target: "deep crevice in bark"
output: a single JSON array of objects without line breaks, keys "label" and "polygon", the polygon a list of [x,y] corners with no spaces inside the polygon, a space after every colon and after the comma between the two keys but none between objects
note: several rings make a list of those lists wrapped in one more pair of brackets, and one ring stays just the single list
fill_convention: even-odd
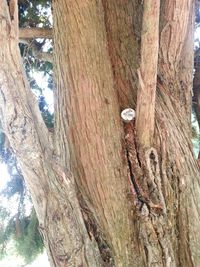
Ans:
[{"label": "deep crevice in bark", "polygon": [[152,148],[146,151],[139,151],[137,147],[136,141],[135,134],[134,122],[124,123],[125,139],[125,148],[128,168],[129,170],[130,183],[132,184],[134,190],[133,194],[134,193],[137,199],[138,203],[137,205],[140,207],[137,209],[141,212],[144,205],[145,204],[149,211],[155,213],[166,213],[166,210],[164,200],[161,189],[161,185],[159,181],[160,174],[158,168],[159,168],[158,163],[157,154],[156,150]]},{"label": "deep crevice in bark", "polygon": [[139,188],[135,180],[134,174],[132,170],[131,162],[129,158],[129,154],[128,150],[126,150],[127,158],[128,165],[130,176],[131,181],[137,197],[138,201],[142,202],[141,203],[141,207],[142,206],[144,202],[143,201],[141,197],[140,189]]},{"label": "deep crevice in bark", "polygon": [[[146,204],[149,210],[151,208],[150,207],[146,198],[138,181],[137,176],[142,178],[141,165],[141,164],[138,152],[136,145],[134,129],[134,121],[127,123],[124,124],[125,140],[125,150],[127,162],[128,169],[129,171],[130,183],[133,189],[133,193],[135,196],[137,200],[136,206],[137,206],[139,211],[141,211],[144,204]],[[137,167],[138,171],[135,171]]]},{"label": "deep crevice in bark", "polygon": [[97,223],[92,212],[88,206],[82,195],[79,190],[78,197],[78,198],[81,209],[82,214],[86,229],[88,233],[90,240],[95,239],[96,242],[100,252],[101,257],[103,262],[103,266],[106,267],[112,267],[114,266],[114,262],[110,247],[109,246],[107,243],[102,231],[101,232],[100,228]]}]

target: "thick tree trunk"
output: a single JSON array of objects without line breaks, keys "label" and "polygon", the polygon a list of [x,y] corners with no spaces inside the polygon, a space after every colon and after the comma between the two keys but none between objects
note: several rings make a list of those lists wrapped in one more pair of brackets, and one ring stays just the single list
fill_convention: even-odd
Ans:
[{"label": "thick tree trunk", "polygon": [[[94,215],[96,221],[111,250],[117,266],[132,266],[133,261],[137,261],[135,256],[139,253],[136,241],[134,243],[132,234],[133,224],[133,198],[131,195],[131,185],[128,176],[128,169],[126,159],[126,155],[123,146],[123,132],[122,125],[120,121],[120,109],[118,104],[117,95],[115,91],[112,70],[107,47],[106,30],[104,22],[104,12],[101,1],[70,1],[66,4],[65,0],[58,2],[54,2],[55,44],[55,52],[57,72],[57,81],[58,99],[56,111],[57,115],[56,119],[57,133],[56,140],[59,140],[59,150],[62,151],[69,143],[69,150],[70,158],[64,153],[66,163],[70,162],[70,167],[75,176],[78,187],[90,210]],[[138,251],[134,255],[132,251]]]},{"label": "thick tree trunk", "polygon": [[52,138],[44,124],[38,106],[37,101],[31,92],[23,71],[21,59],[18,44],[17,27],[15,19],[11,21],[8,11],[7,0],[0,0],[0,38],[1,42],[0,57],[0,117],[3,128],[13,150],[16,154],[26,182],[30,190],[34,206],[39,220],[40,228],[49,257],[52,266],[60,267],[69,266],[102,266],[101,258],[95,240],[90,239],[84,224],[80,208],[75,191],[73,176],[69,172],[66,167],[62,165],[58,155],[56,155],[53,145]]},{"label": "thick tree trunk", "polygon": [[[156,107],[153,147],[146,147],[141,150],[140,138],[133,122],[125,125],[120,121],[120,110],[126,107],[135,108],[137,88],[142,83],[137,78],[137,71],[140,55],[140,42],[142,26],[140,19],[143,8],[141,1],[105,0],[101,1],[68,1],[54,2],[55,42],[58,81],[57,123],[57,129],[63,130],[56,133],[59,147],[68,152],[63,155],[64,162],[69,162],[79,189],[89,208],[94,215],[97,224],[102,231],[117,266],[198,266],[200,255],[198,245],[200,238],[198,231],[199,219],[199,170],[193,155],[191,141],[191,126],[190,119],[193,54],[193,1],[162,1],[160,25],[160,43],[158,68],[157,93],[156,101],[150,93],[149,98]],[[150,128],[140,121],[145,135]],[[142,103],[138,98],[137,105]],[[69,143],[69,150],[65,145]],[[132,188],[132,196],[129,195]]]},{"label": "thick tree trunk", "polygon": [[[17,156],[27,183],[30,189],[44,239],[52,266],[94,267],[99,266],[134,267],[142,266],[171,267],[185,266],[189,267],[200,266],[199,231],[200,198],[199,169],[192,153],[190,116],[193,55],[193,0],[162,0],[160,8],[159,41],[157,31],[153,36],[152,44],[153,71],[138,78],[138,68],[145,70],[146,55],[140,47],[146,38],[140,34],[145,33],[142,15],[148,1],[110,0],[82,1],[84,0],[54,1],[54,31],[56,78],[56,124],[54,140],[49,134],[41,118],[36,102],[31,94],[22,70],[18,48],[16,21],[11,21],[8,13],[7,0],[0,0],[0,82],[0,117],[6,134]],[[142,121],[125,123],[121,120],[120,113],[125,107],[135,108],[142,103],[142,97],[135,99],[141,87],[141,82],[152,90],[143,89],[155,108],[155,120],[151,106],[151,126],[146,128]],[[144,146],[138,133],[139,125],[144,125],[144,136],[150,136]],[[155,98],[155,79],[157,70],[157,89]],[[161,45],[157,54],[156,41]],[[142,112],[145,114],[145,104]]]}]

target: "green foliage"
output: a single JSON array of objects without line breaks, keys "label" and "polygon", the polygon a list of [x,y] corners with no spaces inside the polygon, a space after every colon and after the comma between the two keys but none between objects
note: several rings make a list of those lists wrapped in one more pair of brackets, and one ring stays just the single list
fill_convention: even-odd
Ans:
[{"label": "green foliage", "polygon": [[1,194],[8,198],[9,199],[16,194],[19,194],[22,198],[24,193],[23,190],[24,192],[24,182],[22,176],[21,176],[18,174],[12,176],[10,181],[8,181],[6,188],[7,189],[2,190]]},{"label": "green foliage", "polygon": [[16,240],[16,249],[18,253],[18,255],[22,256],[24,259],[26,264],[30,263],[35,259],[38,254],[43,252],[43,248],[44,248],[42,239],[39,232],[38,227],[38,221],[34,209],[29,217],[22,218],[24,219],[21,222],[21,234]]},{"label": "green foliage", "polygon": [[17,254],[21,256],[26,264],[31,263],[35,259],[38,254],[42,253],[44,248],[43,241],[40,235],[38,225],[38,221],[34,209],[29,216],[23,216],[19,217],[18,214],[11,217],[6,208],[0,208],[0,215],[1,221],[0,230],[1,228],[0,235],[0,258],[3,258],[6,254],[6,248],[8,243],[11,239],[15,241],[14,242]]},{"label": "green foliage", "polygon": [[192,138],[199,142],[200,140],[200,135],[196,126],[193,125],[192,128]]},{"label": "green foliage", "polygon": [[[32,207],[31,200],[24,182],[24,178],[18,165],[17,160],[15,156],[12,152],[10,148],[6,144],[6,139],[5,135],[1,131],[0,136],[1,144],[0,155],[0,161],[7,164],[8,173],[11,177],[6,186],[1,193],[1,197],[4,197],[2,202],[6,202],[8,207],[0,206],[0,258],[6,255],[7,249],[7,245],[10,240],[15,240],[15,245],[18,255],[22,256],[22,257],[26,263],[32,262],[38,254],[42,252],[43,248],[43,244],[42,239],[39,233],[38,226],[38,221],[35,212]],[[27,202],[29,207],[27,212]],[[45,109],[45,105],[44,103],[43,109]]]},{"label": "green foliage", "polygon": [[40,26],[40,23],[42,23],[42,26],[45,27],[49,27],[50,23],[49,24],[48,13],[49,15],[48,9],[52,8],[51,7],[51,1],[45,0],[31,0],[33,1],[25,0],[19,0],[18,4],[19,6],[19,23],[20,27],[26,27],[28,26],[33,27]]},{"label": "green foliage", "polygon": [[38,98],[39,110],[40,108],[41,114],[46,125],[49,130],[53,129],[54,125],[54,115],[50,113],[48,109],[48,105],[46,101],[44,96],[42,95],[41,94]]}]

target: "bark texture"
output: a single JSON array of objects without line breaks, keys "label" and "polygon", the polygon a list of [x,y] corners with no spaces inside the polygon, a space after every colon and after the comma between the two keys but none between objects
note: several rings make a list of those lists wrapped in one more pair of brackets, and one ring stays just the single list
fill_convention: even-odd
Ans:
[{"label": "bark texture", "polygon": [[52,29],[46,28],[41,28],[37,27],[39,28],[20,28],[19,31],[19,39],[23,40],[30,39],[41,38],[45,38],[52,39]]},{"label": "bark texture", "polygon": [[138,70],[138,76],[139,88],[137,96],[137,107],[136,114],[137,112],[136,123],[137,141],[140,146],[144,147],[148,147],[152,145],[153,138],[154,134],[155,116],[155,98],[156,94],[157,72],[158,59],[159,39],[159,26],[160,4],[160,0],[153,0],[151,1],[144,1],[143,4],[142,33],[141,31],[141,58],[140,67]]},{"label": "bark texture", "polygon": [[[66,4],[64,0],[60,2],[54,2],[54,14],[55,30],[55,51],[57,72],[57,87],[58,93],[57,97],[58,101],[56,109],[57,116],[56,119],[56,140],[60,140],[58,145],[60,151],[66,150],[66,139],[69,145],[69,158],[65,152],[65,162],[70,164],[70,168],[74,174],[79,189],[91,211],[94,215],[100,230],[106,238],[106,240],[110,247],[117,266],[131,266],[135,255],[131,252],[138,249],[136,243],[132,242],[133,216],[133,205],[130,188],[130,183],[128,177],[128,170],[126,162],[126,155],[122,145],[123,141],[123,134],[119,115],[120,113],[117,96],[114,87],[113,75],[107,47],[106,30],[104,22],[104,12],[101,1],[70,1]],[[64,113],[59,109],[65,107]],[[62,31],[62,36],[58,33]],[[66,15],[62,16],[63,11]]]},{"label": "bark texture", "polygon": [[[192,151],[190,118],[193,57],[193,0],[162,0],[160,7],[159,36],[157,27],[152,38],[152,48],[153,71],[145,72],[144,93],[150,94],[152,113],[155,105],[155,117],[146,128],[140,115],[136,126],[134,121],[123,123],[120,117],[121,110],[128,107],[138,111],[142,96],[137,99],[138,90],[141,90],[141,79],[138,80],[138,69],[147,52],[146,48],[140,49],[143,41],[145,10],[148,0],[98,0],[94,1],[72,0],[54,0],[54,27],[56,90],[55,94],[56,106],[56,124],[53,138],[49,134],[41,118],[36,102],[31,94],[21,66],[16,25],[8,14],[7,0],[1,0],[0,5],[0,117],[6,134],[18,158],[27,183],[30,189],[44,239],[52,266],[61,267],[67,266],[80,267],[112,266],[119,267],[192,267],[200,266],[199,232],[200,196],[199,170]],[[143,147],[137,126],[143,125],[144,136],[148,136],[152,140]],[[149,18],[158,28],[158,19],[152,18],[155,14],[151,13]],[[157,71],[157,90],[150,86],[155,85]],[[147,104],[143,112],[149,113]],[[159,14],[157,5],[156,16]]]},{"label": "bark texture", "polygon": [[[190,119],[193,54],[193,1],[173,1],[166,0],[161,2],[159,34],[155,34],[152,41],[156,45],[160,44],[157,68],[157,91],[155,100],[153,89],[150,96],[151,104],[155,106],[155,132],[152,145],[140,150],[140,137],[135,129],[134,122],[124,125],[120,121],[120,110],[126,107],[136,108],[137,89],[142,83],[138,81],[137,70],[144,51],[140,50],[142,25],[141,16],[147,2],[137,1],[104,0],[100,1],[82,1],[54,2],[55,34],[55,47],[58,81],[58,93],[57,114],[57,128],[63,131],[55,133],[59,142],[58,146],[68,151],[63,155],[64,161],[69,162],[77,184],[95,218],[105,237],[117,266],[198,266],[200,254],[198,246],[200,239],[198,232],[199,216],[199,170],[193,155],[191,141],[191,126]],[[140,120],[145,135],[148,131],[149,126]],[[149,71],[147,79],[155,79],[156,72]],[[156,48],[150,58],[157,58]],[[58,36],[57,27],[63,34]],[[149,89],[144,85],[144,94]],[[149,112],[148,103],[144,112]],[[130,198],[128,186],[133,194]],[[127,244],[131,241],[126,235],[130,235],[132,244]],[[68,139],[69,149],[65,148]],[[131,200],[133,207],[128,206]],[[63,113],[63,106],[67,107]]]},{"label": "bark texture", "polygon": [[18,47],[18,37],[16,33],[17,28],[9,14],[6,0],[0,1],[0,38],[1,42],[0,61],[0,116],[3,128],[13,150],[16,154],[27,184],[30,190],[39,221],[41,230],[50,260],[52,266],[60,267],[69,266],[102,266],[99,252],[94,240],[90,239],[85,227],[76,194],[75,190],[73,177],[65,166],[61,165],[61,161],[54,151],[52,139],[47,130],[40,114],[37,101],[31,92],[23,71],[20,53]]}]

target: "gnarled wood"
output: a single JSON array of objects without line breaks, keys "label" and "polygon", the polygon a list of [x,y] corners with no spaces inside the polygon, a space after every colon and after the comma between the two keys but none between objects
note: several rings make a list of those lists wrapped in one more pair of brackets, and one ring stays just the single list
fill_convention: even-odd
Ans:
[{"label": "gnarled wood", "polygon": [[3,128],[12,148],[16,154],[26,182],[30,190],[33,202],[40,224],[40,229],[43,235],[45,244],[52,266],[60,267],[69,266],[102,266],[101,258],[95,241],[90,239],[84,224],[79,204],[77,199],[73,177],[67,169],[60,162],[58,157],[54,154],[53,143],[40,114],[37,102],[30,90],[22,67],[17,36],[15,33],[16,25],[13,26],[9,16],[8,8],[6,0],[0,1],[0,38],[1,42],[0,59],[0,117]]}]

